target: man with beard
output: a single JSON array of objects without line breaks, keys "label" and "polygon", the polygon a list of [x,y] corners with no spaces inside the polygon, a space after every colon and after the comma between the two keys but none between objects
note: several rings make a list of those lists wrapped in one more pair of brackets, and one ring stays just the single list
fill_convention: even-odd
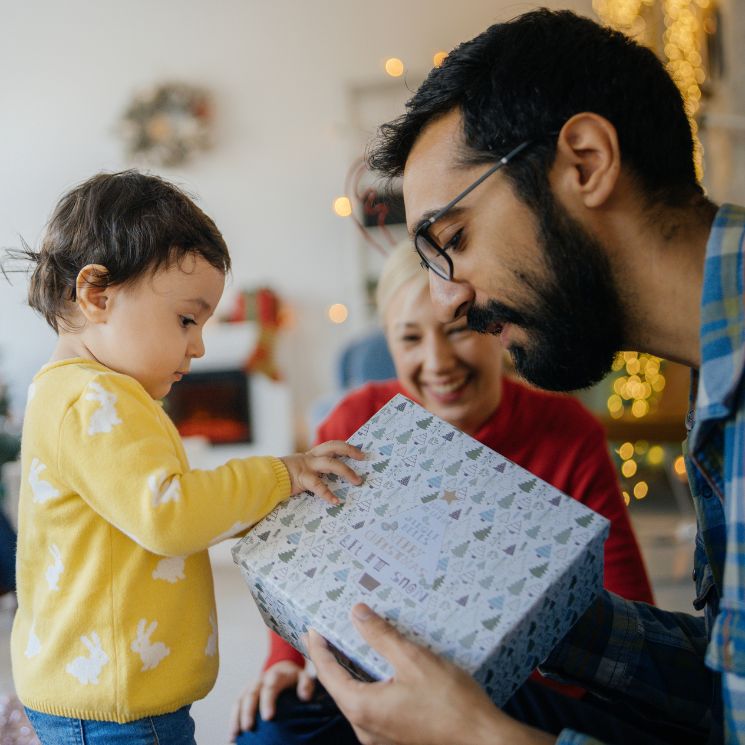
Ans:
[{"label": "man with beard", "polygon": [[[373,167],[389,176],[402,175],[407,218],[414,245],[429,275],[431,297],[443,323],[465,315],[474,329],[500,334],[520,373],[536,385],[555,390],[579,389],[602,379],[619,349],[636,349],[687,364],[693,369],[686,460],[698,521],[695,560],[696,606],[705,616],[672,613],[624,600],[605,590],[544,663],[544,671],[580,685],[639,716],[700,731],[700,742],[745,743],[745,448],[743,260],[745,209],[707,201],[695,177],[692,134],[679,92],[655,55],[622,35],[566,11],[539,10],[495,26],[453,51],[416,92],[402,117],[383,126],[369,159]],[[320,637],[312,631],[308,643],[321,680],[365,743],[543,743],[555,738],[518,723],[496,709],[466,675],[400,635],[363,604],[353,610],[353,620],[365,640],[390,660],[396,673],[390,681],[368,684],[353,680],[336,663]],[[591,743],[585,734],[564,730],[557,743]]]}]

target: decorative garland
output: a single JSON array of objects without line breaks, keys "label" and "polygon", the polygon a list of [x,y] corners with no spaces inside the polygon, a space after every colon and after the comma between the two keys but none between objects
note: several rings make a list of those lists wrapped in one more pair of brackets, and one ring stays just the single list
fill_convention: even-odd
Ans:
[{"label": "decorative garland", "polygon": [[210,128],[212,116],[212,109],[209,97],[206,91],[190,85],[178,83],[164,83],[136,95],[121,117],[120,128],[128,156],[134,159],[142,159],[155,166],[177,166],[188,160],[194,152],[206,149],[210,144]]}]

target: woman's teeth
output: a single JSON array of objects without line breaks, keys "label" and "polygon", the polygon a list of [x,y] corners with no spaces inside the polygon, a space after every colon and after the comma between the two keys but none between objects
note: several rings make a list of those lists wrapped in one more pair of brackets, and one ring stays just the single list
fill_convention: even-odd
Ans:
[{"label": "woman's teeth", "polygon": [[430,384],[431,390],[436,394],[444,394],[451,393],[459,389],[465,384],[466,380],[465,378],[459,380],[446,383],[434,384]]}]

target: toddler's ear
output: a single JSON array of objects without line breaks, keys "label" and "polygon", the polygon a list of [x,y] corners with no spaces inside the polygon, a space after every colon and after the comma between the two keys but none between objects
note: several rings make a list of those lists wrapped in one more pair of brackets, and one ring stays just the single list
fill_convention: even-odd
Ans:
[{"label": "toddler's ear", "polygon": [[108,270],[103,265],[89,264],[81,269],[76,280],[76,302],[81,312],[90,323],[102,323],[106,321],[109,313],[109,299]]}]

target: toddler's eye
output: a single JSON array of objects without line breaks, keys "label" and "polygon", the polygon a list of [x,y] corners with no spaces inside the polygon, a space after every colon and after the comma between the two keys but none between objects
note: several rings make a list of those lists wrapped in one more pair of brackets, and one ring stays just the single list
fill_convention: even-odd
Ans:
[{"label": "toddler's eye", "polygon": [[185,328],[191,325],[196,325],[196,319],[186,316],[179,316],[180,321],[181,325]]}]

